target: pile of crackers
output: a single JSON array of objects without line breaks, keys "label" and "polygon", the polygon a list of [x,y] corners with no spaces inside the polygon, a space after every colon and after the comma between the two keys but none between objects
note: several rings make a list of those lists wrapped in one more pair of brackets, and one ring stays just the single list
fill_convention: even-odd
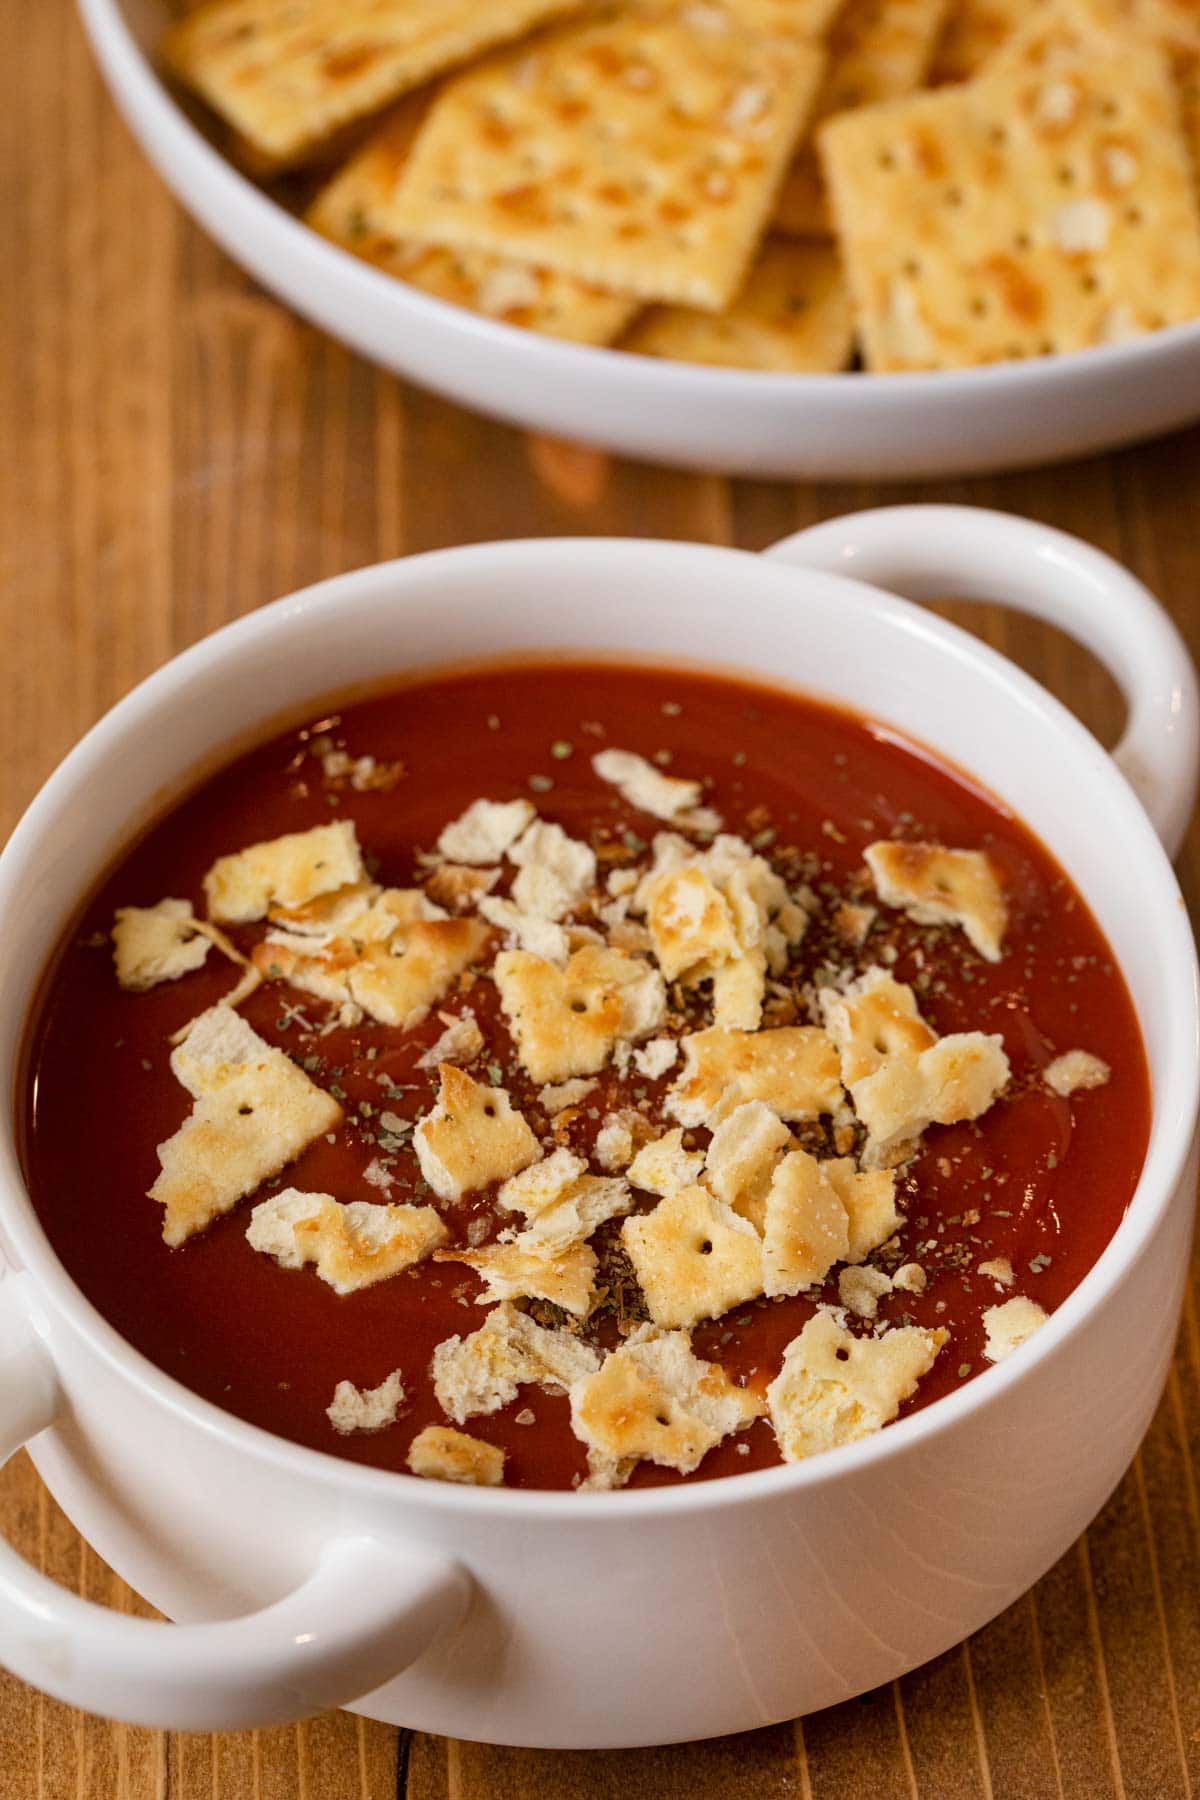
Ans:
[{"label": "pile of crackers", "polygon": [[1200,316],[1200,0],[480,0],[201,0],[171,30],[162,49],[166,68],[222,118],[234,153],[263,176],[305,168],[327,177],[305,212],[311,226],[358,257],[437,297],[549,336],[690,362],[777,371],[950,369],[1114,343]]}]

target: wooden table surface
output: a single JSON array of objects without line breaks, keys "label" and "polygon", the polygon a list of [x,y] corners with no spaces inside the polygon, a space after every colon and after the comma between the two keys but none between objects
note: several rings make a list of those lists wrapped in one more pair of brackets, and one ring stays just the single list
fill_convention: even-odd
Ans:
[{"label": "wooden table surface", "polygon": [[[67,0],[0,1],[0,596],[4,699],[0,715],[0,835],[77,737],[137,680],[202,634],[297,585],[387,556],[477,539],[566,532],[677,537],[757,548],[803,523],[903,496],[974,501],[1050,520],[1124,559],[1164,599],[1200,653],[1200,432],[1055,471],[906,488],[751,484],[627,465],[490,424],[373,371],[260,293],[187,222],[132,143],[98,81]],[[127,1728],[73,1712],[0,1675],[0,1800],[72,1795],[79,1800],[289,1800],[553,1800],[636,1796],[908,1800],[1173,1800],[1200,1788],[1200,1525],[1194,1456],[1200,1456],[1200,1336],[1193,1293],[1167,1394],[1137,1462],[1093,1527],[1032,1592],[963,1646],[890,1687],[814,1717],[736,1738],[651,1752],[558,1754],[496,1749],[405,1733],[337,1713],[295,1728],[211,1737]],[[20,1551],[66,1586],[122,1610],[147,1610],[80,1540],[21,1455],[0,1474],[0,1526]],[[955,614],[1024,662],[1111,741],[1121,710],[1111,681],[1063,638],[990,609],[962,609]],[[1200,896],[1200,839],[1194,831],[1181,865],[1191,901]]]}]

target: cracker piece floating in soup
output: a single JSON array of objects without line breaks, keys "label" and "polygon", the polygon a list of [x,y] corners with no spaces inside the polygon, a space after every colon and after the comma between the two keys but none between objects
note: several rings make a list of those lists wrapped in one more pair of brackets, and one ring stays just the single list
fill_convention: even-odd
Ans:
[{"label": "cracker piece floating in soup", "polygon": [[759,1099],[785,1121],[811,1120],[836,1111],[843,1099],[837,1051],[826,1031],[814,1026],[769,1028],[751,1034],[714,1027],[682,1038],[684,1058],[683,1072],[667,1093],[667,1113],[686,1127],[706,1125],[713,1130],[743,1102]]},{"label": "cracker piece floating in soup", "polygon": [[622,1486],[640,1459],[687,1474],[696,1468],[706,1453],[729,1434],[746,1428],[765,1411],[760,1396],[733,1383],[719,1365],[695,1357],[687,1330],[662,1331],[644,1324],[619,1348],[607,1356],[599,1372],[575,1382],[570,1391],[572,1429],[587,1447],[590,1476],[587,1486],[607,1488]]},{"label": "cracker piece floating in soup", "polygon": [[359,1432],[375,1433],[394,1424],[406,1395],[400,1370],[396,1369],[374,1388],[360,1389],[346,1378],[337,1383],[333,1399],[326,1411],[334,1430],[343,1435]]},{"label": "cracker piece floating in soup", "polygon": [[721,825],[720,815],[700,804],[704,787],[699,780],[667,776],[660,769],[636,753],[610,748],[593,755],[592,768],[600,779],[616,787],[621,796],[631,807],[672,824],[704,832],[717,831]]},{"label": "cracker piece floating in soup", "polygon": [[442,829],[437,842],[440,854],[450,861],[471,865],[488,865],[497,861],[522,834],[535,816],[535,809],[527,799],[519,798],[509,802],[495,802],[485,799],[475,800],[459,818]]},{"label": "cracker piece floating in soup", "polygon": [[483,1442],[453,1428],[431,1425],[426,1427],[414,1438],[407,1457],[408,1466],[413,1474],[421,1477],[467,1485],[498,1486],[503,1484],[505,1454],[502,1448]]},{"label": "cracker piece floating in soup", "polygon": [[683,1148],[683,1128],[678,1129],[642,1146],[627,1169],[627,1179],[635,1186],[649,1192],[664,1196],[697,1183],[704,1165],[703,1152],[689,1152]]},{"label": "cracker piece floating in soup", "polygon": [[991,861],[984,852],[944,848],[933,844],[880,841],[868,845],[863,853],[882,903],[901,909],[917,923],[961,926],[972,946],[989,961],[999,961],[1007,922],[1007,906]]},{"label": "cracker piece floating in soup", "polygon": [[[385,890],[373,880],[361,879],[293,907],[272,902],[266,915],[274,931],[321,943],[345,934],[345,929],[354,923],[360,936],[387,936],[387,912],[396,906],[397,890],[387,890],[388,900],[383,900]],[[439,916],[434,908],[419,906],[419,890],[405,890],[404,917],[411,906],[412,916]]]},{"label": "cracker piece floating in soup", "polygon": [[173,1074],[194,1098],[193,1110],[176,1133],[157,1147],[161,1171],[148,1195],[165,1207],[163,1239],[174,1248],[226,1212],[301,1154],[313,1140],[338,1126],[343,1116],[341,1107],[281,1051],[265,1042],[236,1012],[220,1004],[200,1016],[170,1058]]},{"label": "cracker piece floating in soup", "polygon": [[705,1157],[705,1180],[717,1197],[751,1222],[761,1232],[764,1226],[767,1192],[784,1150],[792,1144],[791,1134],[775,1112],[761,1100],[753,1100],[737,1105],[714,1129]]},{"label": "cracker piece floating in soup", "polygon": [[209,916],[219,923],[247,923],[263,918],[271,907],[298,908],[319,897],[363,880],[364,872],[353,820],[341,820],[303,832],[286,834],[219,858],[203,878]]},{"label": "cracker piece floating in soup", "polygon": [[596,857],[589,845],[569,837],[560,826],[539,819],[530,824],[519,840],[507,850],[508,859],[519,869],[511,890],[512,900],[521,912],[545,919],[560,920],[587,896],[596,879]]},{"label": "cracker piece floating in soup", "polygon": [[838,1273],[838,1292],[841,1303],[847,1310],[865,1319],[872,1320],[877,1316],[879,1299],[891,1292],[894,1284],[891,1277],[883,1270],[869,1266],[847,1266]]},{"label": "cracker piece floating in soup", "polygon": [[493,971],[502,1006],[515,1037],[519,1059],[533,1082],[552,1083],[596,1073],[608,1060],[619,1041],[638,1042],[661,1027],[666,1013],[665,989],[660,974],[641,959],[621,951],[590,946],[574,953],[564,969],[525,951],[505,951],[496,957]]},{"label": "cracker piece floating in soup", "polygon": [[1068,1097],[1077,1091],[1094,1089],[1107,1084],[1111,1074],[1110,1066],[1102,1059],[1088,1052],[1077,1049],[1065,1053],[1054,1059],[1042,1072],[1043,1082],[1060,1097]]},{"label": "cracker piece floating in soup", "polygon": [[275,0],[216,0],[193,10],[168,33],[162,52],[170,70],[226,119],[265,169],[277,169],[309,160],[338,133],[484,49],[521,36],[533,26],[579,9],[579,0],[402,0],[292,0],[284,7]]},{"label": "cracker piece floating in soup", "polygon": [[543,959],[561,968],[565,967],[571,952],[570,941],[566,929],[554,920],[536,914],[523,912],[511,899],[495,896],[486,896],[480,901],[479,910],[483,918],[506,934],[506,947],[523,951]]},{"label": "cracker piece floating in soup", "polygon": [[650,1080],[657,1080],[670,1070],[678,1060],[679,1048],[677,1040],[671,1037],[664,1036],[652,1039],[633,1053],[633,1064],[638,1073]]},{"label": "cracker piece floating in soup", "polygon": [[252,1249],[273,1256],[282,1267],[296,1270],[312,1262],[320,1278],[342,1295],[368,1287],[422,1261],[447,1240],[449,1233],[434,1207],[403,1204],[379,1204],[361,1201],[341,1203],[327,1193],[307,1193],[289,1187],[259,1203],[253,1210],[246,1235]]},{"label": "cracker piece floating in soup", "polygon": [[785,1154],[773,1173],[765,1202],[762,1238],[764,1290],[768,1297],[797,1294],[804,1288],[824,1280],[832,1266],[846,1257],[849,1242],[848,1221],[845,1207],[825,1175],[823,1165],[802,1149]]},{"label": "cracker piece floating in soup", "polygon": [[538,1102],[549,1117],[554,1118],[561,1113],[578,1106],[596,1090],[597,1082],[593,1079],[574,1078],[563,1082],[543,1085],[538,1092]]},{"label": "cracker piece floating in soup", "polygon": [[928,1126],[972,1120],[986,1111],[1009,1082],[1010,1068],[1001,1037],[977,1032],[951,1034],[939,1040],[920,1016],[911,990],[874,967],[844,992],[822,988],[820,998],[827,1028],[841,1055],[842,1077],[849,1089],[858,1118],[868,1135],[862,1161],[869,1168],[890,1167],[905,1159]]},{"label": "cracker piece floating in soup", "polygon": [[600,1354],[563,1327],[551,1329],[542,1326],[507,1300],[492,1308],[480,1328],[466,1336],[452,1336],[436,1346],[431,1366],[435,1398],[447,1416],[460,1425],[475,1415],[493,1413],[514,1400],[521,1385],[535,1384],[552,1393],[567,1392],[573,1384],[600,1369]]},{"label": "cracker piece floating in soup", "polygon": [[514,1108],[505,1088],[477,1083],[465,1072],[448,1063],[439,1066],[440,1094],[434,1108],[415,1126],[413,1141],[423,1177],[441,1200],[456,1201],[466,1193],[505,1179],[539,1159],[539,1145],[522,1113]]},{"label": "cracker piece floating in soup", "polygon": [[848,1218],[848,1244],[845,1261],[859,1263],[874,1250],[884,1244],[904,1223],[895,1203],[896,1177],[891,1169],[858,1170],[852,1158],[832,1158],[821,1163],[822,1171],[845,1208]]},{"label": "cracker piece floating in soup", "polygon": [[485,1040],[475,1017],[468,1013],[459,1016],[440,1014],[444,1029],[436,1041],[418,1060],[416,1066],[421,1069],[437,1068],[443,1061],[460,1065],[472,1063],[485,1049]]},{"label": "cracker piece floating in soup", "polygon": [[984,1310],[982,1316],[986,1337],[984,1356],[993,1364],[1005,1359],[1023,1344],[1047,1321],[1048,1315],[1038,1303],[1024,1296],[1015,1296],[1001,1304]]},{"label": "cracker piece floating in soup", "polygon": [[461,863],[443,862],[433,869],[425,884],[426,893],[435,904],[456,913],[472,911],[490,893],[500,879],[502,871],[499,866],[476,868]]},{"label": "cracker piece floating in soup", "polygon": [[117,981],[122,988],[140,993],[164,981],[174,981],[204,965],[211,941],[198,931],[190,901],[168,897],[152,907],[118,907],[111,932]]},{"label": "cracker piece floating in soup", "polygon": [[561,1248],[529,1232],[510,1242],[498,1242],[479,1249],[457,1249],[436,1252],[435,1260],[462,1263],[475,1270],[484,1282],[484,1299],[494,1301],[541,1298],[579,1317],[586,1317],[593,1303],[597,1256],[586,1244],[575,1242]]},{"label": "cracker piece floating in soup", "polygon": [[622,1241],[643,1291],[652,1322],[666,1328],[688,1326],[718,1316],[764,1292],[763,1249],[756,1229],[698,1184],[671,1192],[648,1214],[628,1218],[621,1229]]},{"label": "cracker piece floating in soup", "polygon": [[927,1330],[914,1326],[894,1327],[880,1337],[857,1338],[840,1326],[829,1311],[818,1311],[786,1349],[781,1371],[767,1389],[767,1402],[780,1451],[786,1461],[797,1461],[874,1433],[895,1418],[903,1401],[911,1397],[950,1334],[945,1329]]},{"label": "cracker piece floating in soup", "polygon": [[586,1172],[586,1164],[561,1147],[553,1155],[506,1182],[496,1196],[498,1205],[525,1213],[526,1227],[515,1242],[531,1250],[544,1246],[548,1253],[562,1251],[589,1238],[604,1221],[630,1212],[633,1200],[626,1180],[618,1176],[596,1176]]}]

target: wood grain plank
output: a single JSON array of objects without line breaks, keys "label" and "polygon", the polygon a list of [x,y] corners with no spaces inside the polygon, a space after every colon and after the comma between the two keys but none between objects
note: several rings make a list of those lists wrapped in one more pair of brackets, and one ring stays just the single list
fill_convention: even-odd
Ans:
[{"label": "wood grain plank", "polygon": [[858,1793],[868,1793],[879,1800],[916,1800],[918,1790],[903,1722],[902,1703],[898,1685],[890,1685],[806,1718],[803,1730],[808,1779],[813,1800],[853,1800]]}]

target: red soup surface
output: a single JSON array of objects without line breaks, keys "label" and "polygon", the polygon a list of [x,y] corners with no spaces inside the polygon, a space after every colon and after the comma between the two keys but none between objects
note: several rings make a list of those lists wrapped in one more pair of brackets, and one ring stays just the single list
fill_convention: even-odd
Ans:
[{"label": "red soup surface", "polygon": [[[912,1326],[949,1333],[901,1412],[929,1404],[986,1370],[984,1311],[1023,1296],[1051,1314],[1097,1260],[1133,1195],[1148,1138],[1148,1071],[1130,996],[1088,908],[1041,844],[991,797],[890,730],[787,692],[691,671],[557,663],[481,668],[394,688],[274,738],[203,782],[119,858],[54,956],[30,1023],[19,1102],[24,1165],[36,1208],[58,1256],[88,1298],[129,1342],[182,1384],[241,1418],[311,1447],[400,1472],[421,1429],[451,1424],[434,1395],[430,1358],[443,1340],[475,1332],[492,1308],[475,1268],[434,1258],[342,1295],[311,1267],[287,1268],[246,1239],[252,1208],[284,1187],[362,1203],[435,1205],[447,1228],[446,1249],[486,1246],[523,1221],[495,1204],[496,1185],[445,1201],[422,1178],[411,1130],[438,1098],[438,1070],[416,1066],[453,1018],[474,1015],[486,1043],[467,1073],[508,1093],[546,1154],[567,1146],[600,1173],[594,1143],[615,1109],[628,1109],[626,1150],[675,1126],[665,1109],[681,1063],[658,1075],[607,1060],[588,1092],[563,1110],[523,1068],[490,972],[504,929],[411,1030],[384,1024],[270,976],[240,1007],[243,1018],[341,1103],[345,1119],[259,1188],[175,1249],[164,1244],[157,1146],[181,1128],[193,1101],[170,1068],[171,1036],[228,993],[241,971],[214,946],[201,967],[138,992],[117,985],[110,934],[116,909],[179,898],[205,916],[204,876],[218,858],[279,835],[352,819],[371,879],[401,889],[431,881],[439,832],[476,800],[523,800],[596,853],[596,893],[577,901],[566,922],[609,934],[598,910],[651,867],[655,835],[673,829],[595,774],[593,756],[608,747],[638,753],[663,775],[702,781],[701,802],[799,897],[808,926],[766,975],[762,1029],[821,1023],[815,990],[879,968],[908,988],[932,1032],[1000,1034],[1012,1074],[998,1097],[973,1121],[930,1125],[893,1167],[900,1228],[865,1260],[879,1291],[847,1311],[843,1261],[798,1293],[751,1298],[693,1326],[692,1351],[759,1396],[778,1374],[785,1350],[820,1308],[860,1339]],[[877,896],[863,849],[889,839],[984,852],[1008,908],[1001,956],[985,960],[958,925],[922,923]],[[578,1486],[589,1466],[563,1390],[528,1382],[507,1405],[462,1420],[461,1430],[504,1451],[507,1486]],[[615,1216],[591,1236],[598,1262],[592,1313],[581,1319],[536,1297],[516,1300],[544,1326],[570,1328],[603,1357],[648,1315]],[[405,1395],[384,1429],[339,1432],[326,1414],[339,1381],[372,1389],[399,1369]],[[769,1416],[711,1447],[692,1479],[744,1472],[781,1460]],[[668,980],[656,1038],[685,1036],[713,1025],[714,984],[693,975]],[[792,1144],[819,1157],[863,1154],[864,1133],[848,1109],[791,1124]],[[1044,1081],[1045,1068],[1073,1049],[1101,1060],[1108,1079],[1064,1096]],[[645,1457],[622,1470],[636,1487],[683,1477]],[[654,967],[643,920],[628,911],[622,941]],[[226,926],[229,939],[247,955],[269,929],[265,921]],[[632,1186],[632,1215],[650,1214],[661,1197]],[[517,870],[502,854],[493,895],[507,896]],[[703,1154],[711,1133],[686,1129],[680,1148]],[[888,1286],[900,1268],[916,1264],[922,1275]],[[684,829],[698,855],[712,836]]]}]

